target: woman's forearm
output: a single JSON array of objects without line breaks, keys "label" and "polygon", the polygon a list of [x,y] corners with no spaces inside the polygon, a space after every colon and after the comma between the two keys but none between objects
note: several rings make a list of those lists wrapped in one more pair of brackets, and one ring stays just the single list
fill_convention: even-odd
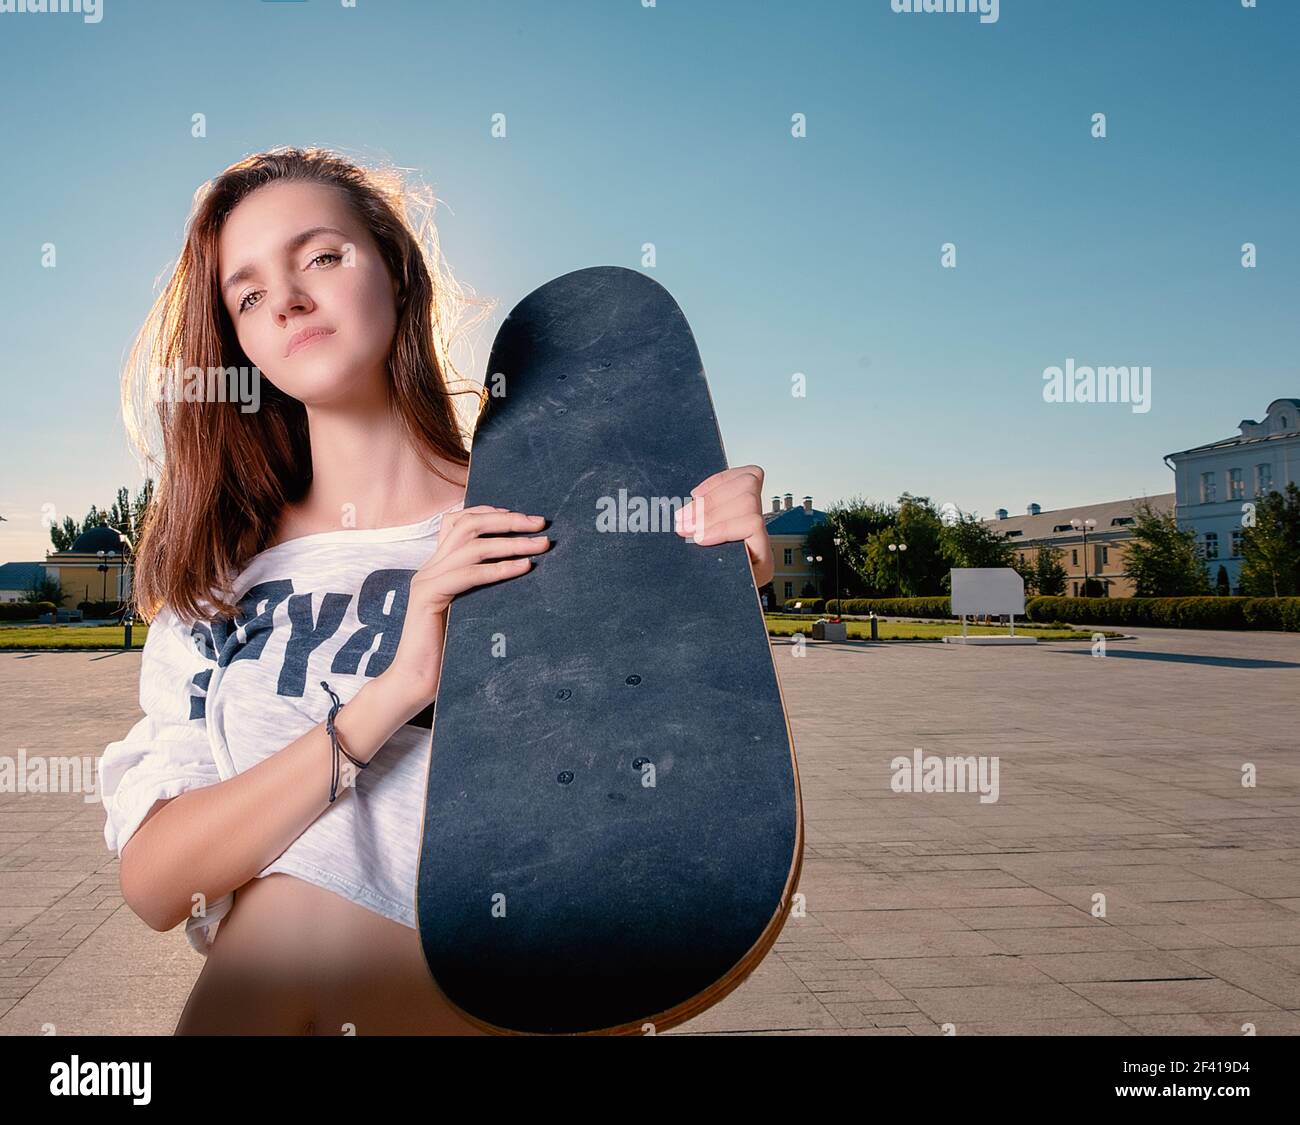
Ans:
[{"label": "woman's forearm", "polygon": [[[123,897],[133,911],[155,930],[167,931],[191,915],[196,894],[208,905],[255,878],[328,808],[333,750],[323,722],[249,769],[219,783],[191,790],[156,805],[122,850],[120,874]],[[399,680],[382,675],[368,682],[336,715],[335,725],[342,747],[357,760],[367,763],[398,729],[425,706]],[[356,799],[341,787],[337,800]],[[340,754],[340,773],[351,766]]]}]

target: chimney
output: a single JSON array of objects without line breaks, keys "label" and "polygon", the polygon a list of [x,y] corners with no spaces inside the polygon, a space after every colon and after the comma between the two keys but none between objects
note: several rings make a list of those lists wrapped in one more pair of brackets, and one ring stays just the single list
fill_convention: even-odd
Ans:
[{"label": "chimney", "polygon": [[1027,508],[1027,515],[1036,516],[1041,513],[1041,506],[1037,503],[1031,502]]},{"label": "chimney", "polygon": [[806,513],[811,514],[813,509],[812,496],[805,496],[803,499],[803,508]]},{"label": "chimney", "polygon": [[995,513],[995,518],[998,520],[1004,520],[1008,518],[1008,510],[1004,508],[998,508]]},{"label": "chimney", "polygon": [[783,510],[790,510],[792,507],[793,496],[790,492],[783,495]]},{"label": "chimney", "polygon": [[772,503],[771,510],[772,513],[778,513],[781,509],[781,500],[779,495],[775,495],[770,498]]}]

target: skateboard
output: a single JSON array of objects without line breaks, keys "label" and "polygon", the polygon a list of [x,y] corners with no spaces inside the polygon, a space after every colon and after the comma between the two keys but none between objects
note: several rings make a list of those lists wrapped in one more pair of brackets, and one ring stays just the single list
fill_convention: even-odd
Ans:
[{"label": "skateboard", "polygon": [[415,909],[424,956],[435,985],[472,1024],[498,1034],[642,1034],[662,1031],[697,1015],[732,991],[768,953],[790,912],[803,860],[802,810],[793,740],[744,543],[703,546],[675,532],[671,513],[703,479],[728,467],[700,357],[686,318],[667,289],[637,271],[605,265],[571,272],[535,289],[514,308],[496,335],[484,384],[489,396],[473,440],[464,506],[491,505],[544,516],[552,544],[527,573],[457,595],[448,611],[422,829]]}]

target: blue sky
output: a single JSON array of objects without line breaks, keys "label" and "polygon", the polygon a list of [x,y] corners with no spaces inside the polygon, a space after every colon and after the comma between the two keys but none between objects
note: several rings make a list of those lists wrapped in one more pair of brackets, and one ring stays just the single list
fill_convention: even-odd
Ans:
[{"label": "blue sky", "polygon": [[[72,14],[0,13],[0,68],[6,173],[0,180],[0,297],[4,311],[0,561],[38,560],[48,543],[41,507],[77,516],[140,479],[118,419],[117,376],[161,273],[176,256],[194,188],[243,155],[277,144],[321,144],[415,169],[447,204],[438,210],[444,252],[457,277],[499,305],[479,334],[482,363],[499,320],[531,289],[569,270],[604,263],[640,268],[642,243],[656,245],[654,276],[676,296],[696,332],[731,464],[762,464],[767,493],[812,494],[818,506],[856,495],[892,500],[905,489],[985,515],[1037,501],[1046,509],[1172,490],[1162,454],[1229,435],[1276,397],[1300,397],[1297,175],[1300,3],[1280,0],[1062,0],[1002,0],[997,23],[966,14],[895,14],[888,0],[657,0],[376,0],[303,2],[106,0],[98,24]],[[1070,357],[1080,364],[1150,365],[1153,405],[1044,403],[1042,371]],[[957,245],[957,269],[940,268],[942,243]],[[1240,245],[1257,244],[1258,267],[1242,269]],[[1094,112],[1107,113],[1107,139],[1089,135]],[[192,113],[207,114],[207,138],[190,137]],[[40,246],[57,245],[57,269],[41,268]],[[492,114],[507,114],[507,139],[490,136]],[[792,373],[806,375],[807,397],[790,396]],[[791,137],[793,113],[806,114],[807,137]]]}]

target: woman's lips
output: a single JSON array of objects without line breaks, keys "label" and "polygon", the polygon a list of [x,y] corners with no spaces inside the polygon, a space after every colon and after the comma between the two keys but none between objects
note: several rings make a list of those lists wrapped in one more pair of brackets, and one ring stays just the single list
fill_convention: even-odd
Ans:
[{"label": "woman's lips", "polygon": [[333,330],[312,330],[300,339],[296,339],[290,346],[287,355],[292,355],[297,351],[317,341],[333,335]]}]

